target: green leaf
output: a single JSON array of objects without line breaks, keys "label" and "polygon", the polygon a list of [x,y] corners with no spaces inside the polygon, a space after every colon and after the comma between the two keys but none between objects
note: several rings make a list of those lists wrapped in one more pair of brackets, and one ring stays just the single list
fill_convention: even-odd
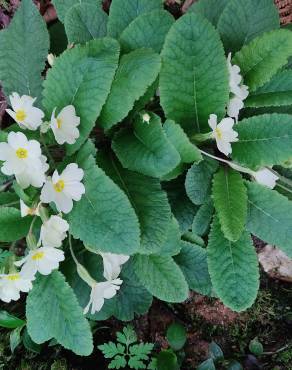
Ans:
[{"label": "green leaf", "polygon": [[229,96],[228,73],[226,59],[224,53],[223,47],[218,34],[210,23],[199,14],[193,13],[188,13],[176,21],[171,28],[167,36],[162,52],[162,65],[160,77],[160,92],[161,104],[167,117],[179,123],[188,133],[210,131],[207,122],[210,114],[215,112],[221,119],[225,114],[225,109]]},{"label": "green leaf", "polygon": [[234,311],[239,312],[249,308],[254,302],[256,298],[259,286],[259,273],[257,255],[250,236],[247,232],[243,233],[238,241],[234,243],[225,238],[221,230],[219,220],[215,217],[209,237],[209,241],[207,250],[208,256],[208,266],[212,284],[216,293],[225,305]]},{"label": "green leaf", "polygon": [[108,252],[130,255],[134,253],[138,250],[139,246],[140,231],[137,217],[127,197],[124,193],[98,166],[94,164],[94,160],[91,156],[86,164],[84,182],[86,193],[79,202],[76,202],[72,211],[69,215],[70,227],[70,231],[75,239],[80,239],[94,250]]},{"label": "green leaf", "polygon": [[208,270],[207,259],[207,254],[206,249],[194,244],[185,241],[181,241],[182,248],[179,254],[174,257],[175,261],[181,269],[186,279],[190,289],[204,295],[211,295],[212,290],[212,286]]},{"label": "green leaf", "polygon": [[71,49],[64,52],[61,56],[57,58],[52,69],[48,73],[47,78],[44,83],[43,102],[48,119],[56,106],[58,111],[70,104],[74,105],[77,113],[81,120],[79,128],[80,132],[80,136],[75,144],[67,146],[67,151],[69,155],[78,150],[88,137],[92,129],[110,90],[111,85],[118,62],[119,52],[119,47],[116,41],[108,38],[104,38],[90,41],[84,45],[78,45]]},{"label": "green leaf", "polygon": [[65,22],[65,28],[69,43],[84,43],[90,40],[100,38],[106,36],[107,30],[107,21],[108,17],[106,13],[100,8],[95,5],[88,3],[82,3],[74,6],[66,13]]},{"label": "green leaf", "polygon": [[0,226],[1,224],[0,233],[0,242],[10,242],[15,241],[21,239],[27,235],[29,230],[30,225],[32,221],[31,217],[22,218],[19,209],[1,206],[0,209]]},{"label": "green leaf", "polygon": [[65,31],[64,25],[59,21],[53,23],[53,24],[49,26],[50,44],[50,52],[57,56],[61,54],[61,53],[67,49],[68,43],[67,37]]},{"label": "green leaf", "polygon": [[239,135],[239,141],[232,144],[232,159],[245,166],[254,169],[258,169],[266,166],[270,166],[283,163],[285,161],[290,159],[292,155],[292,124],[291,115],[274,113],[256,116],[242,120],[235,128]]},{"label": "green leaf", "polygon": [[[19,7],[14,16],[8,28],[0,32],[0,81],[6,95],[7,96],[13,92],[17,92],[21,95],[25,94],[34,97],[40,98],[42,87],[42,79],[41,74],[44,69],[49,47],[49,38],[45,23],[32,0],[22,0]],[[40,99],[38,99],[37,104],[40,105]]]},{"label": "green leaf", "polygon": [[158,354],[157,359],[157,369],[160,370],[179,370],[178,360],[176,354],[171,350],[163,350]]},{"label": "green leaf", "polygon": [[19,327],[23,327],[25,325],[25,321],[20,319],[17,317],[8,313],[7,311],[1,310],[0,313],[0,327],[2,327],[10,329],[14,329]]},{"label": "green leaf", "polygon": [[183,348],[185,344],[187,339],[187,335],[186,330],[184,326],[178,323],[173,323],[168,327],[166,335],[168,342],[173,350],[175,351],[179,351]]},{"label": "green leaf", "polygon": [[117,335],[117,340],[121,343],[126,344],[126,346],[130,346],[129,345],[134,343],[138,341],[136,333],[134,329],[131,325],[128,325],[124,327],[122,332],[117,332],[116,337]]},{"label": "green leaf", "polygon": [[138,369],[136,370],[142,369],[146,369],[146,364],[145,366],[144,361],[148,361],[149,360],[149,356],[154,346],[154,344],[150,343],[140,343],[132,346],[131,346],[129,351],[130,353],[130,357],[128,362],[128,366],[132,369]]},{"label": "green leaf", "polygon": [[251,107],[255,108],[264,107],[274,107],[290,105],[292,104],[292,70],[284,70],[275,75],[270,81],[250,95],[248,97],[245,102],[245,107]]},{"label": "green leaf", "polygon": [[292,202],[288,200],[285,196],[281,195],[276,191],[267,188],[267,187],[254,183],[247,182],[249,210],[248,211],[247,228],[250,232],[268,243],[275,245],[281,249],[292,259],[292,244],[291,246],[292,230],[290,227],[292,220]]},{"label": "green leaf", "polygon": [[292,56],[292,33],[287,30],[281,29],[268,32],[253,39],[250,43],[246,45],[238,52],[235,55],[232,62],[240,67],[244,82],[248,86],[250,91],[253,92],[270,80],[278,71],[282,67],[288,62],[288,58]]},{"label": "green leaf", "polygon": [[161,64],[160,56],[149,49],[139,49],[125,55],[121,58],[120,64],[111,87],[111,91],[103,108],[98,122],[106,131],[126,117],[133,107],[135,102],[146,93],[147,89],[153,84],[157,77],[160,70]]},{"label": "green leaf", "polygon": [[48,276],[39,275],[34,283],[33,288],[28,295],[26,308],[27,324],[28,332],[33,341],[39,344],[54,338],[64,347],[71,350],[78,355],[88,356],[93,350],[92,336],[89,324],[85,318],[71,287],[66,282],[62,274],[58,271],[55,271]]},{"label": "green leaf", "polygon": [[210,159],[206,159],[198,164],[195,164],[188,170],[185,183],[186,192],[188,196],[193,203],[197,205],[201,205],[206,201],[210,194],[211,190],[211,183],[213,175],[216,171],[218,167],[218,163],[215,161]]},{"label": "green leaf", "polygon": [[219,361],[224,359],[224,355],[222,350],[218,344],[216,342],[212,341],[209,346],[209,355],[213,360],[215,362]]},{"label": "green leaf", "polygon": [[249,346],[249,350],[256,356],[261,356],[263,354],[264,350],[263,346],[261,342],[260,343],[257,337],[250,341]]},{"label": "green leaf", "polygon": [[181,163],[188,163],[199,162],[202,160],[202,156],[199,150],[195,145],[191,143],[188,137],[183,130],[180,125],[176,124],[173,120],[166,120],[163,126],[163,129],[165,132],[169,141],[170,141],[179,153],[181,157]]},{"label": "green leaf", "polygon": [[147,13],[142,14],[132,21],[126,29],[122,33],[119,39],[121,45],[124,52],[129,52],[133,50],[145,47],[146,48],[152,48],[155,52],[160,53],[165,40],[165,38],[170,28],[174,22],[174,18],[168,11],[162,10],[154,10],[154,11]]},{"label": "green leaf", "polygon": [[141,229],[141,244],[138,252],[144,254],[159,253],[166,239],[166,235],[171,219],[171,211],[166,194],[161,188],[159,180],[154,178],[148,177],[135,172],[129,171],[123,168],[112,153],[98,151],[97,162],[106,173],[125,193],[128,197],[135,212],[138,217]]},{"label": "green leaf", "polygon": [[216,27],[219,19],[223,11],[230,0],[198,0],[200,1],[194,3],[189,9],[188,11],[191,12],[198,13],[202,15],[207,19]]},{"label": "green leaf", "polygon": [[200,236],[204,236],[207,232],[209,228],[213,215],[214,211],[214,207],[213,202],[211,198],[209,198],[201,205],[194,218],[192,226],[192,231],[198,235]]},{"label": "green leaf", "polygon": [[212,195],[214,202],[214,204],[224,236],[229,240],[235,242],[240,238],[245,226],[247,215],[247,191],[240,173],[225,167],[219,170],[214,176],[213,183]]},{"label": "green leaf", "polygon": [[181,270],[171,257],[154,255],[146,256],[148,255],[136,255],[134,258],[134,268],[137,276],[140,281],[150,293],[161,300],[169,302],[182,302],[188,298],[188,286]]},{"label": "green leaf", "polygon": [[202,363],[198,366],[197,370],[216,370],[214,362],[212,359],[208,359]]},{"label": "green leaf", "polygon": [[125,357],[118,355],[111,361],[108,367],[108,369],[118,369],[123,368],[127,365],[127,361],[126,361]]},{"label": "green leaf", "polygon": [[9,338],[10,338],[10,349],[12,353],[13,353],[18,346],[21,342],[21,333],[22,327],[19,327],[11,331]]},{"label": "green leaf", "polygon": [[80,3],[91,4],[96,6],[94,7],[101,7],[102,0],[52,0],[52,2],[57,12],[58,17],[62,23],[63,22],[64,22],[67,12],[75,5]]},{"label": "green leaf", "polygon": [[180,252],[181,248],[181,236],[180,229],[179,225],[177,221],[173,216],[172,219],[168,226],[168,228],[166,234],[166,239],[160,249],[159,254],[162,255],[172,256],[176,255]]},{"label": "green leaf", "polygon": [[111,342],[100,345],[97,348],[101,351],[102,351],[105,358],[112,358],[118,355],[123,355],[125,352],[125,347],[120,344],[116,344],[112,342]]},{"label": "green leaf", "polygon": [[180,161],[180,157],[178,152],[167,138],[162,128],[161,122],[159,117],[152,113],[149,124],[143,121],[142,117],[138,117],[133,124],[133,130],[125,128],[119,131],[113,140],[112,147],[123,166],[128,169],[134,171],[150,176],[159,178],[168,173],[178,165]]},{"label": "green leaf", "polygon": [[37,344],[32,340],[27,331],[27,329],[25,326],[24,331],[22,336],[22,340],[24,347],[29,351],[38,354],[40,354],[41,350],[41,345]]},{"label": "green leaf", "polygon": [[108,29],[108,35],[114,37],[118,37],[128,25],[140,15],[146,13],[150,12],[154,10],[162,10],[162,0],[126,0],[128,1],[113,0],[111,4],[109,16]]},{"label": "green leaf", "polygon": [[218,30],[221,36],[224,45],[227,52],[234,52],[240,50],[243,45],[248,43],[253,39],[263,33],[280,27],[279,15],[278,10],[272,0],[233,0],[228,2],[221,15],[218,24]]}]

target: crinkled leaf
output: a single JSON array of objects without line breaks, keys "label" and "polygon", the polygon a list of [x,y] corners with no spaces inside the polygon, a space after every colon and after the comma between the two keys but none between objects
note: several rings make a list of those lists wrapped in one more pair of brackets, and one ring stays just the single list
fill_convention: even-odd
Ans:
[{"label": "crinkled leaf", "polygon": [[181,242],[180,244],[181,238],[181,234],[179,225],[177,221],[173,216],[172,220],[168,227],[166,234],[166,239],[161,248],[159,252],[160,255],[164,255],[171,256],[177,255],[180,252],[181,248]]},{"label": "crinkled leaf", "polygon": [[140,15],[146,13],[150,12],[154,10],[161,10],[163,5],[161,0],[129,0],[125,1],[117,0],[113,0],[111,4],[109,16],[108,29],[108,34],[113,37],[119,37],[120,35],[127,26]]},{"label": "crinkled leaf", "polygon": [[180,157],[178,152],[168,139],[163,130],[160,119],[157,115],[151,114],[151,119],[149,123],[144,122],[141,117],[138,117],[133,124],[133,129],[127,128],[120,130],[115,137],[112,144],[113,149],[124,167],[143,174],[159,178],[168,173],[178,165],[180,161]]},{"label": "crinkled leaf", "polygon": [[273,107],[291,105],[292,103],[292,70],[285,70],[287,71],[282,71],[277,74],[268,82],[265,85],[258,89],[247,98],[245,102],[245,107],[252,107],[256,108],[263,107]]},{"label": "crinkled leaf", "polygon": [[67,153],[71,154],[78,150],[88,137],[105,102],[111,86],[115,71],[117,67],[119,55],[119,45],[114,39],[105,38],[90,41],[84,45],[78,45],[71,49],[66,51],[59,57],[55,61],[53,68],[49,71],[46,79],[44,83],[43,102],[48,119],[56,106],[58,112],[64,107],[70,104],[74,105],[77,114],[80,118],[81,122],[79,126],[80,135],[75,144],[67,146]]},{"label": "crinkled leaf", "polygon": [[122,57],[113,82],[110,93],[99,118],[99,124],[105,129],[109,129],[127,116],[127,115],[133,107],[135,102],[146,93],[147,89],[153,84],[157,77],[160,70],[161,64],[160,56],[149,49],[138,49]]},{"label": "crinkled leaf", "polygon": [[130,255],[136,252],[139,247],[140,232],[138,220],[129,200],[122,190],[95,164],[92,156],[86,164],[84,182],[86,193],[79,202],[76,202],[72,211],[69,215],[70,231],[75,239],[80,239],[94,250]]},{"label": "crinkled leaf", "polygon": [[124,169],[116,159],[113,153],[103,152],[99,152],[97,160],[101,167],[112,179],[127,195],[138,217],[141,229],[141,244],[139,249],[139,253],[159,253],[163,246],[166,240],[166,235],[171,219],[171,211],[166,192],[162,190],[159,180],[151,177],[147,177],[138,173]]},{"label": "crinkled leaf", "polygon": [[221,15],[218,24],[218,30],[221,36],[224,45],[227,52],[234,52],[240,50],[243,45],[248,43],[253,39],[263,33],[280,27],[279,16],[278,10],[272,0],[233,0],[228,2]]},{"label": "crinkled leaf", "polygon": [[185,183],[186,192],[191,201],[196,205],[200,205],[204,203],[209,196],[211,191],[211,183],[213,175],[216,171],[218,167],[218,163],[215,161],[210,159],[206,159],[198,164],[196,163],[188,170]]},{"label": "crinkled leaf", "polygon": [[10,242],[18,240],[24,237],[28,234],[31,222],[32,222],[32,217],[28,217],[22,218],[19,210],[15,208],[6,207],[1,205],[0,210],[0,242]]},{"label": "crinkled leaf", "polygon": [[248,196],[248,202],[249,206],[248,210],[247,229],[253,234],[270,244],[275,245],[284,251],[288,256],[292,258],[292,246],[291,242],[292,234],[292,228],[290,227],[292,220],[292,202],[285,197],[274,190],[268,189],[267,187],[254,183],[247,182]]},{"label": "crinkled leaf", "polygon": [[214,211],[214,207],[213,202],[211,198],[209,198],[201,205],[194,218],[192,226],[192,231],[198,235],[200,236],[204,236],[208,230],[213,216]]},{"label": "crinkled leaf", "polygon": [[253,169],[257,169],[266,166],[270,166],[282,163],[292,157],[292,123],[291,116],[286,114],[266,114],[245,119],[236,125],[235,129],[239,135],[239,141],[232,144],[232,158],[241,164]]},{"label": "crinkled leaf", "polygon": [[204,295],[211,295],[212,286],[208,270],[207,259],[207,254],[206,249],[194,244],[185,241],[181,241],[182,248],[179,254],[174,257],[175,261],[181,269],[186,279],[190,289]]},{"label": "crinkled leaf", "polygon": [[0,32],[0,80],[6,96],[14,92],[27,95],[38,98],[37,103],[40,106],[40,98],[42,87],[42,79],[41,74],[44,69],[49,47],[49,37],[46,25],[34,3],[30,0],[22,0],[19,7],[14,16],[8,28]]},{"label": "crinkled leaf", "polygon": [[225,114],[225,107],[229,97],[228,75],[226,59],[224,53],[223,47],[218,34],[210,23],[199,14],[193,13],[188,13],[176,21],[171,28],[167,36],[162,52],[162,65],[160,77],[160,92],[161,104],[167,117],[182,125],[185,130],[189,133],[204,131],[210,131],[207,123],[210,114],[213,113],[221,117]]},{"label": "crinkled leaf", "polygon": [[220,169],[214,176],[213,182],[212,195],[214,202],[214,204],[224,236],[229,240],[235,242],[240,238],[245,226],[247,214],[247,191],[240,173],[226,167]]},{"label": "crinkled leaf", "polygon": [[171,257],[154,255],[136,255],[134,258],[134,269],[139,280],[151,294],[163,301],[172,302],[181,302],[187,299],[188,295],[188,285],[181,270]]},{"label": "crinkled leaf", "polygon": [[92,39],[100,38],[106,36],[107,30],[107,20],[108,16],[103,10],[95,5],[88,3],[82,3],[74,6],[66,13],[65,22],[65,28],[69,43],[84,43]]},{"label": "crinkled leaf", "polygon": [[60,21],[64,22],[66,14],[71,8],[73,6],[80,3],[82,4],[85,3],[91,4],[101,8],[102,0],[52,0],[52,2],[57,12],[58,17]]},{"label": "crinkled leaf", "polygon": [[88,356],[93,350],[92,336],[89,324],[85,318],[72,289],[66,282],[62,274],[58,271],[55,271],[48,276],[38,275],[36,281],[34,281],[33,288],[29,294],[27,300],[26,311],[28,332],[33,341],[39,344],[54,338],[64,347],[71,350],[78,355]]},{"label": "crinkled leaf", "polygon": [[222,232],[218,218],[215,217],[209,237],[209,241],[207,250],[208,258],[208,266],[212,284],[217,295],[226,306],[237,312],[243,311],[251,306],[254,302],[256,298],[259,286],[259,273],[257,255],[250,236],[247,232],[243,233],[238,241],[234,243],[225,238]]},{"label": "crinkled leaf", "polygon": [[168,11],[162,10],[156,10],[148,13],[142,14],[133,21],[129,25],[122,33],[119,39],[122,47],[123,51],[128,52],[137,49],[145,47],[146,48],[152,48],[156,52],[160,53],[166,36],[170,28],[174,22],[174,18]]},{"label": "crinkled leaf", "polygon": [[217,26],[218,21],[221,15],[227,4],[230,0],[198,0],[200,1],[194,3],[189,9],[190,12],[200,13],[202,15],[206,18],[215,26]]},{"label": "crinkled leaf", "polygon": [[291,31],[281,29],[268,32],[261,35],[252,40],[249,44],[245,45],[240,51],[236,53],[232,61],[232,62],[240,67],[244,82],[249,88],[251,92],[255,91],[271,79],[278,71],[281,68],[288,62],[288,58],[292,56],[292,35]]}]

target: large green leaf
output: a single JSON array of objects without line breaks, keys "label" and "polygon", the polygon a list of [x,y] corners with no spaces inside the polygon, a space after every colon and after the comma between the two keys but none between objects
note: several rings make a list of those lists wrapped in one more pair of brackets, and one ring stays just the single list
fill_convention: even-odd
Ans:
[{"label": "large green leaf", "polygon": [[238,241],[234,243],[226,239],[222,233],[219,221],[217,217],[215,217],[209,237],[209,241],[207,250],[208,256],[208,266],[211,279],[215,292],[225,305],[235,311],[240,312],[250,307],[254,302],[256,298],[259,285],[259,273],[257,255],[250,236],[247,232],[244,232]]},{"label": "large green leaf", "polygon": [[60,20],[60,21],[64,22],[66,14],[71,8],[73,6],[80,3],[88,3],[96,6],[101,8],[101,6],[102,0],[52,0],[52,2],[57,12],[58,17]]},{"label": "large green leaf", "polygon": [[179,266],[182,270],[188,283],[190,289],[200,293],[204,295],[210,295],[212,290],[212,286],[208,270],[207,259],[207,253],[205,249],[197,245],[182,241],[182,248],[179,254],[174,257],[175,261]]},{"label": "large green leaf", "polygon": [[65,28],[69,43],[84,43],[92,39],[100,38],[106,36],[107,30],[107,20],[108,16],[103,10],[95,5],[87,3],[82,3],[74,6],[66,13],[65,22]]},{"label": "large green leaf", "polygon": [[240,50],[243,45],[248,43],[253,39],[263,33],[280,27],[279,16],[278,10],[272,0],[230,0],[224,9],[220,17],[218,24],[218,30],[220,34],[227,52],[234,52]]},{"label": "large green leaf", "polygon": [[188,285],[181,270],[171,257],[165,256],[152,255],[148,256],[144,255],[136,255],[134,258],[134,268],[137,276],[140,281],[150,293],[161,300],[169,302],[181,302],[187,299],[188,295]]},{"label": "large green leaf", "polygon": [[215,161],[210,159],[206,159],[198,164],[194,164],[188,171],[186,178],[185,185],[187,195],[194,204],[199,205],[203,204],[209,196],[211,191],[211,183],[213,175],[216,171],[218,167],[218,163]]},{"label": "large green leaf", "polygon": [[217,26],[218,21],[223,11],[230,0],[198,0],[200,1],[194,3],[189,9],[190,12],[200,13],[202,15],[206,18],[215,26]]},{"label": "large green leaf", "polygon": [[168,139],[163,130],[160,119],[157,115],[151,114],[151,118],[149,123],[144,122],[142,117],[138,117],[134,123],[133,128],[126,128],[119,131],[113,140],[112,147],[124,167],[143,174],[159,178],[173,170],[180,163],[180,155]]},{"label": "large green leaf", "polygon": [[255,91],[260,87],[270,80],[272,76],[276,74],[280,68],[287,64],[288,58],[292,56],[292,32],[282,29],[268,32],[253,39],[250,43],[246,45],[238,52],[235,55],[232,62],[240,67],[244,82],[249,88],[251,92]]},{"label": "large green leaf", "polygon": [[38,98],[37,104],[40,105],[40,98],[42,87],[42,79],[41,74],[44,69],[49,47],[49,37],[46,25],[39,12],[32,0],[22,0],[20,5],[8,28],[0,33],[0,79],[4,92],[7,96],[13,92],[17,92],[21,95],[25,94]]},{"label": "large green leaf", "polygon": [[283,114],[265,114],[242,120],[235,128],[239,135],[239,141],[232,144],[232,158],[239,163],[251,168],[256,169],[265,166],[270,166],[283,163],[283,162],[292,158],[292,119],[291,115]]},{"label": "large green leaf", "polygon": [[70,227],[70,231],[75,239],[81,239],[84,243],[93,249],[102,251],[129,255],[134,253],[138,250],[140,242],[140,232],[138,220],[129,200],[122,190],[96,165],[92,164],[93,158],[91,157],[86,163],[84,181],[86,192],[80,201],[75,203],[73,210],[69,215]]},{"label": "large green leaf", "polygon": [[162,65],[160,77],[160,90],[161,104],[167,117],[174,120],[185,128],[188,133],[191,132],[209,131],[208,125],[207,121],[211,113],[217,114],[220,119],[225,113],[225,109],[229,96],[229,91],[227,65],[222,44],[218,34],[210,23],[199,14],[193,13],[188,13],[176,21],[171,28],[167,36],[162,52]]},{"label": "large green leaf", "polygon": [[151,177],[147,177],[138,173],[127,170],[121,166],[112,153],[104,152],[98,152],[97,162],[100,166],[125,193],[128,197],[138,217],[141,230],[141,244],[139,249],[139,253],[160,253],[166,238],[167,230],[169,229],[171,220],[171,211],[166,194],[161,188],[159,180]]},{"label": "large green leaf", "polygon": [[284,70],[275,75],[272,79],[263,86],[258,89],[247,98],[245,102],[245,107],[254,107],[252,108],[266,107],[287,106],[292,104],[292,70]]},{"label": "large green leaf", "polygon": [[235,242],[240,238],[245,226],[247,214],[247,191],[240,173],[225,167],[219,170],[214,176],[213,183],[212,195],[215,207],[224,236],[229,240]]},{"label": "large green leaf", "polygon": [[28,234],[29,228],[32,221],[32,217],[28,217],[22,218],[19,210],[15,208],[0,206],[0,242],[10,242],[18,240],[24,237]]},{"label": "large green leaf", "polygon": [[290,226],[292,222],[292,202],[287,199],[287,198],[276,191],[255,183],[247,182],[249,208],[248,209],[247,228],[250,232],[268,243],[275,245],[280,248],[292,259],[292,229]]},{"label": "large green leaf", "polygon": [[142,14],[150,12],[154,10],[158,10],[162,9],[162,0],[129,0],[125,1],[121,0],[113,0],[111,4],[109,16],[108,29],[108,34],[113,37],[119,37],[125,28],[137,17]]},{"label": "large green leaf", "polygon": [[118,63],[119,53],[119,45],[115,40],[107,38],[90,41],[84,45],[78,45],[72,49],[65,51],[61,56],[57,58],[44,83],[43,102],[48,119],[56,106],[58,112],[65,106],[70,104],[74,105],[77,113],[81,120],[79,128],[81,134],[76,143],[67,147],[68,154],[71,154],[78,150],[87,138],[95,124],[95,122],[107,98]]},{"label": "large green leaf", "polygon": [[214,211],[214,207],[213,202],[211,198],[209,198],[201,205],[194,218],[192,226],[192,231],[196,234],[200,236],[204,236],[208,230],[213,216]]},{"label": "large green leaf", "polygon": [[39,344],[54,338],[64,347],[71,350],[79,355],[88,356],[93,350],[92,336],[89,324],[85,318],[72,289],[66,282],[62,274],[58,271],[55,271],[48,276],[38,275],[32,290],[28,295],[26,308],[27,326],[28,332],[33,341]]},{"label": "large green leaf", "polygon": [[160,10],[156,10],[151,12],[142,14],[129,24],[129,25],[122,33],[119,39],[122,46],[123,51],[128,52],[136,49],[145,47],[148,48],[152,48],[156,52],[160,53],[167,33],[174,22],[174,18],[168,11]]},{"label": "large green leaf", "polygon": [[199,162],[202,160],[202,156],[200,152],[196,146],[190,142],[188,137],[183,130],[180,125],[176,124],[173,120],[166,120],[163,126],[163,128],[169,140],[180,154],[182,164],[183,163],[188,163]]},{"label": "large green leaf", "polygon": [[159,252],[160,255],[173,256],[177,255],[180,251],[182,246],[181,245],[181,234],[179,225],[177,221],[173,216],[172,220],[168,227],[166,234],[166,239],[161,248]]},{"label": "large green leaf", "polygon": [[161,64],[160,56],[149,49],[138,49],[122,57],[111,88],[111,91],[99,117],[99,124],[105,129],[109,129],[126,117],[138,99],[145,94],[148,88],[153,84],[157,77],[160,70]]}]

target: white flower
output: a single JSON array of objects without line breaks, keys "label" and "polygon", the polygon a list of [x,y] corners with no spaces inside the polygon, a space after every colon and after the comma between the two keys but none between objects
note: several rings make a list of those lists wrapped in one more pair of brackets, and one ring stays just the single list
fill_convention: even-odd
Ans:
[{"label": "white flower", "polygon": [[33,278],[26,278],[21,274],[23,273],[13,273],[9,274],[4,274],[0,275],[0,300],[1,300],[7,303],[18,300],[20,297],[20,292],[27,292],[32,289],[32,282]]},{"label": "white flower", "polygon": [[14,263],[17,267],[22,266],[21,273],[23,277],[28,278],[32,278],[38,272],[43,275],[49,275],[54,269],[58,269],[59,263],[65,259],[63,251],[52,247],[42,247],[34,250],[30,250],[27,256],[21,260]]},{"label": "white flower", "polygon": [[142,116],[143,123],[144,122],[148,124],[150,123],[150,119],[151,119],[150,115],[148,113],[144,113]]},{"label": "white flower", "polygon": [[276,186],[276,182],[279,178],[278,176],[273,173],[270,169],[266,168],[265,168],[253,173],[252,174],[255,179],[258,183],[266,186],[272,189]]},{"label": "white flower", "polygon": [[44,114],[42,110],[33,106],[36,99],[26,95],[20,96],[14,92],[9,97],[11,105],[13,110],[9,109],[6,109],[7,113],[16,121],[21,128],[26,129],[35,130],[41,125]]},{"label": "white flower", "polygon": [[104,269],[104,277],[108,280],[110,281],[116,279],[120,274],[121,270],[121,266],[126,263],[129,259],[130,257],[125,255],[121,255],[109,253],[100,253],[103,259]]},{"label": "white flower", "polygon": [[58,144],[62,145],[62,144],[66,143],[70,144],[74,144],[79,136],[79,131],[77,127],[80,123],[80,117],[76,116],[75,107],[72,105],[68,105],[62,109],[60,113],[55,117],[55,108],[51,117],[51,124],[50,124],[56,140]]},{"label": "white flower", "polygon": [[229,86],[231,95],[230,100],[227,107],[227,115],[238,120],[239,112],[244,106],[243,102],[247,97],[249,93],[247,86],[242,84],[242,77],[240,73],[240,68],[236,65],[231,65],[231,54],[230,52],[227,59],[227,63],[229,74]]},{"label": "white flower", "polygon": [[26,205],[21,199],[20,201],[20,205],[21,217],[25,217],[29,215],[32,216],[37,215],[35,216],[39,216],[39,203],[36,208],[31,208]]},{"label": "white flower", "polygon": [[62,245],[62,241],[67,237],[66,233],[69,229],[69,225],[67,221],[62,219],[61,217],[53,215],[46,221],[45,221],[41,227],[40,236],[40,242],[41,240],[43,246],[46,247],[52,247],[57,248],[61,246]]},{"label": "white flower", "polygon": [[97,283],[97,282],[91,286],[91,292],[89,302],[87,306],[86,306],[84,310],[84,314],[88,313],[91,305],[91,314],[94,314],[95,312],[99,312],[104,304],[104,300],[113,298],[116,294],[116,292],[120,289],[120,285],[124,282],[120,279],[115,279],[115,280]]},{"label": "white flower", "polygon": [[217,117],[215,114],[211,114],[208,122],[213,131],[211,137],[213,137],[216,141],[217,146],[219,151],[223,153],[227,156],[232,153],[232,149],[231,144],[233,142],[238,142],[238,137],[237,139],[238,133],[233,130],[234,122],[233,118],[225,118],[217,125]]},{"label": "white flower", "polygon": [[47,203],[54,202],[59,212],[69,213],[73,207],[73,203],[72,199],[76,201],[79,201],[85,192],[84,186],[81,182],[82,178],[83,180],[84,173],[82,169],[78,168],[77,164],[71,163],[64,170],[60,176],[56,170],[53,174],[52,178],[48,178],[41,192],[40,198],[43,203]]},{"label": "white flower", "polygon": [[17,181],[22,188],[26,188],[31,185],[39,188],[45,183],[45,173],[49,167],[46,162],[47,158],[41,154],[41,148],[39,143],[35,140],[28,140],[24,134],[20,132],[10,132],[8,136],[8,143],[0,142],[0,161],[4,161],[4,164],[1,169],[4,174],[10,176],[15,175]]}]

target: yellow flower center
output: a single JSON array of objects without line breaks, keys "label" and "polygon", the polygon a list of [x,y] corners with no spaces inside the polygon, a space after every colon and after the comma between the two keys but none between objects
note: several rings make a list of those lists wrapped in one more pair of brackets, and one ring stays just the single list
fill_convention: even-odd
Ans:
[{"label": "yellow flower center", "polygon": [[19,274],[13,274],[6,276],[7,280],[14,281],[16,281],[20,279],[20,278]]},{"label": "yellow flower center", "polygon": [[222,139],[222,132],[217,126],[215,130],[216,134],[216,135],[218,139]]},{"label": "yellow flower center", "polygon": [[62,125],[62,120],[60,118],[56,118],[58,119],[55,121],[57,121],[57,125],[58,129],[60,129]]},{"label": "yellow flower center", "polygon": [[41,260],[44,256],[44,252],[37,252],[32,256],[32,260],[36,261],[37,260]]},{"label": "yellow flower center", "polygon": [[59,180],[58,182],[53,185],[56,192],[60,192],[58,193],[62,192],[65,186],[65,184],[63,180]]},{"label": "yellow flower center", "polygon": [[16,150],[16,154],[19,159],[24,159],[28,157],[28,151],[24,148],[20,148]]},{"label": "yellow flower center", "polygon": [[25,112],[26,111],[19,109],[21,110],[17,110],[16,113],[16,120],[21,122],[24,121],[27,116]]}]

